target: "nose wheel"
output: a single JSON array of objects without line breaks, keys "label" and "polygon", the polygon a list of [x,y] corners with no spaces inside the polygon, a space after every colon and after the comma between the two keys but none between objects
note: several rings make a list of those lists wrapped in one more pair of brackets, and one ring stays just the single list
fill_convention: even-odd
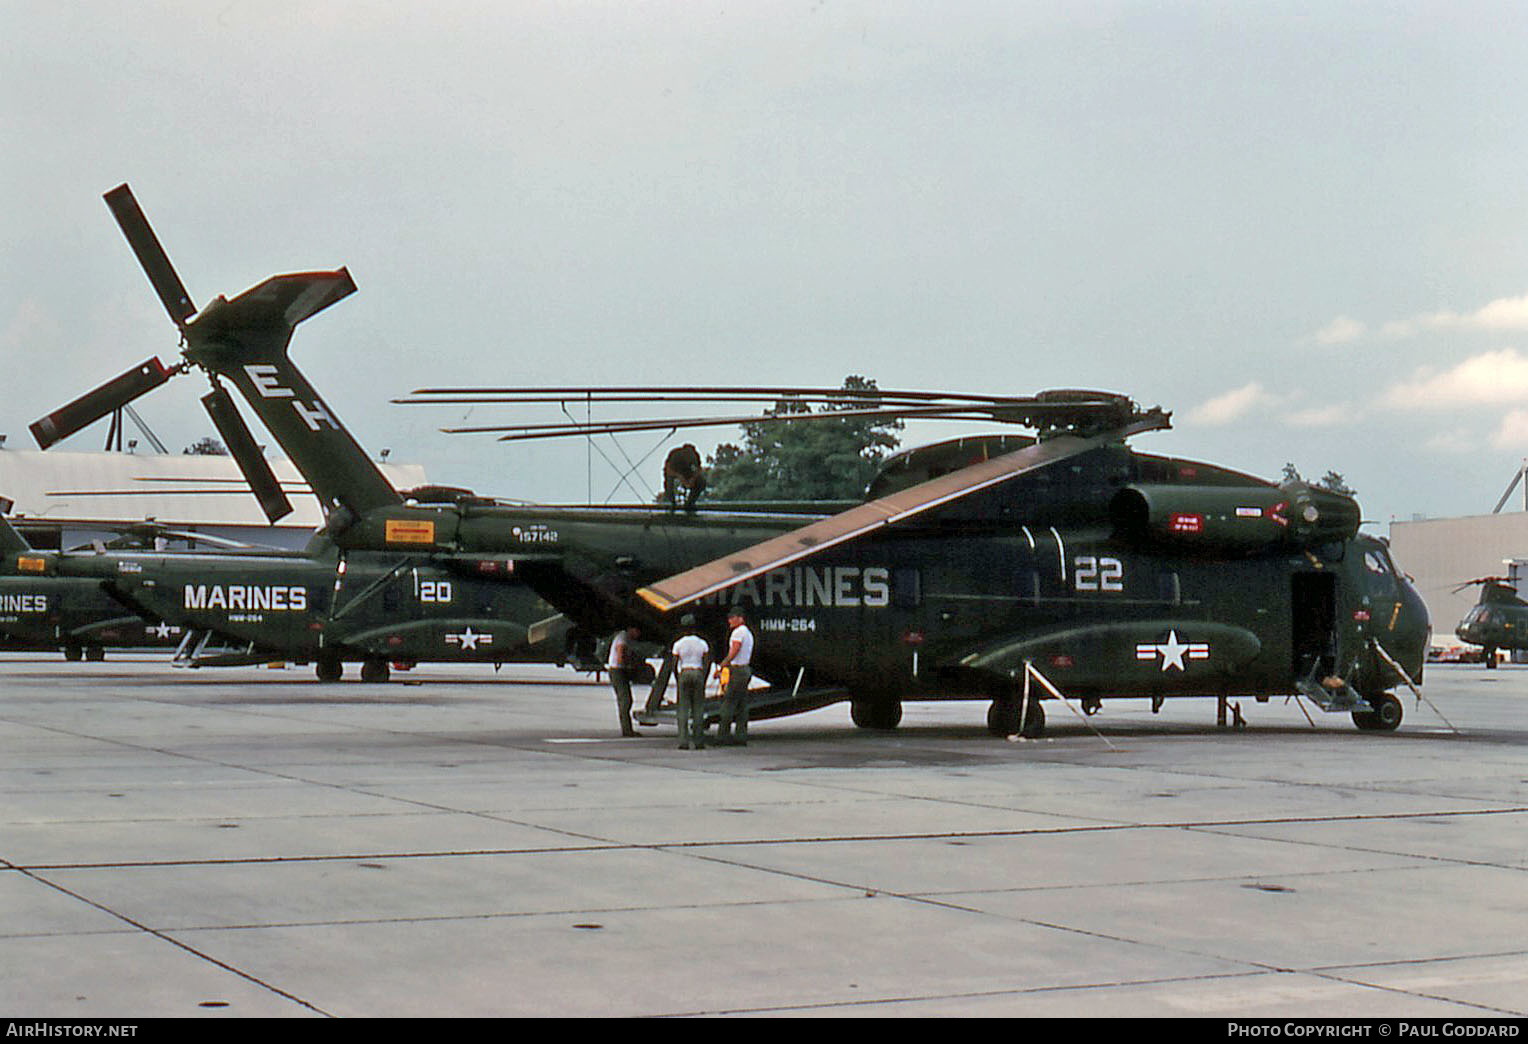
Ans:
[{"label": "nose wheel", "polygon": [[997,699],[989,707],[987,722],[989,733],[995,736],[1005,736],[1019,735],[1029,739],[1038,738],[1043,735],[1045,727],[1045,713],[1039,700],[1031,698],[1026,713],[1021,699]]},{"label": "nose wheel", "polygon": [[1367,698],[1371,709],[1364,711],[1353,711],[1351,715],[1355,725],[1362,731],[1393,731],[1399,727],[1403,717],[1403,707],[1400,700],[1390,692],[1384,692]]}]

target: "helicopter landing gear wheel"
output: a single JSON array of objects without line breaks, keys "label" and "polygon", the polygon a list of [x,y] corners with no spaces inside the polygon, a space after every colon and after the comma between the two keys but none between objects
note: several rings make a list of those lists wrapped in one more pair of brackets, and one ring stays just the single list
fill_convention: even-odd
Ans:
[{"label": "helicopter landing gear wheel", "polygon": [[851,719],[855,725],[861,728],[884,730],[895,730],[899,724],[902,716],[902,706],[900,701],[852,700],[851,705]]},{"label": "helicopter landing gear wheel", "polygon": [[66,661],[72,662],[76,662],[81,660],[83,656],[83,648],[77,644],[70,643],[65,645],[63,649],[63,654]]},{"label": "helicopter landing gear wheel", "polygon": [[1493,646],[1485,646],[1483,649],[1483,656],[1484,664],[1486,669],[1495,669],[1497,666],[1497,649]]},{"label": "helicopter landing gear wheel", "polygon": [[343,663],[337,655],[320,654],[316,661],[315,672],[319,682],[330,683],[339,681],[343,674]]},{"label": "helicopter landing gear wheel", "polygon": [[1393,731],[1399,727],[1403,717],[1403,707],[1399,699],[1389,692],[1367,697],[1372,709],[1368,711],[1354,711],[1351,715],[1355,725],[1362,731]]},{"label": "helicopter landing gear wheel", "polygon": [[105,660],[105,651],[103,647],[99,646],[87,646],[84,650],[84,660],[91,662],[99,662]]},{"label": "helicopter landing gear wheel", "polygon": [[1015,699],[996,699],[988,709],[987,726],[990,734],[1003,737],[1021,735],[1027,739],[1038,738],[1043,735],[1045,727],[1045,713],[1039,700],[1030,698],[1027,714],[1023,712],[1022,700]]},{"label": "helicopter landing gear wheel", "polygon": [[362,664],[360,675],[362,681],[375,683],[386,682],[390,679],[390,670],[387,660],[376,657],[369,657]]}]

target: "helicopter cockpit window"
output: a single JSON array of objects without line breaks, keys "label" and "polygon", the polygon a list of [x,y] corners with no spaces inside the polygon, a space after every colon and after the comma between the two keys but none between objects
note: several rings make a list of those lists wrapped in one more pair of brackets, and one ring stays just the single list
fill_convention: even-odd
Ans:
[{"label": "helicopter cockpit window", "polygon": [[1387,555],[1380,552],[1371,550],[1364,553],[1364,564],[1366,579],[1366,585],[1371,592],[1386,596],[1393,596],[1397,582],[1397,575]]}]

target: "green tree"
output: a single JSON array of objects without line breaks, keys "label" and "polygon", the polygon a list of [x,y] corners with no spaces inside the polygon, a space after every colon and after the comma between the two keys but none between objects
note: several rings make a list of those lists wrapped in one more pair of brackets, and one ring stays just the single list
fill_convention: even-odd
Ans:
[{"label": "green tree", "polygon": [[743,423],[743,444],[724,443],[708,458],[707,497],[719,500],[844,500],[860,497],[888,452],[896,448],[903,425],[900,420],[833,415],[880,406],[875,380],[849,375],[841,387],[854,395],[813,412],[809,404],[796,397],[781,398],[765,413],[766,417],[801,416],[799,420]]},{"label": "green tree", "polygon": [[1315,483],[1316,487],[1349,496],[1356,496],[1356,490],[1349,486],[1341,474],[1329,469],[1322,479]]},{"label": "green tree", "polygon": [[[1349,486],[1342,475],[1334,470],[1329,469],[1320,480],[1310,483],[1313,487],[1330,491],[1352,497],[1356,495],[1356,490]],[[1283,469],[1283,482],[1301,482],[1305,481],[1296,467],[1290,462],[1286,462]]]},{"label": "green tree", "polygon": [[210,436],[205,436],[183,450],[183,455],[199,455],[222,456],[228,455],[228,451],[220,441]]}]

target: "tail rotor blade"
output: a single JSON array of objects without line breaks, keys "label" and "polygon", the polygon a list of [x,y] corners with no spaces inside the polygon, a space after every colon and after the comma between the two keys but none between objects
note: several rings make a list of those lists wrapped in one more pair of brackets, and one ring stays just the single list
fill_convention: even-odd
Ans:
[{"label": "tail rotor blade", "polygon": [[166,367],[156,358],[151,358],[29,426],[40,448],[45,449],[114,411],[122,408],[141,395],[166,382],[177,371]]},{"label": "tail rotor blade", "polygon": [[278,481],[230,396],[222,387],[218,387],[201,399],[230,453],[234,458],[269,521],[273,524],[293,510]]},{"label": "tail rotor blade", "polygon": [[104,198],[129,242],[150,281],[176,325],[181,328],[197,310],[179,277],[128,186],[123,184],[105,194]]}]

